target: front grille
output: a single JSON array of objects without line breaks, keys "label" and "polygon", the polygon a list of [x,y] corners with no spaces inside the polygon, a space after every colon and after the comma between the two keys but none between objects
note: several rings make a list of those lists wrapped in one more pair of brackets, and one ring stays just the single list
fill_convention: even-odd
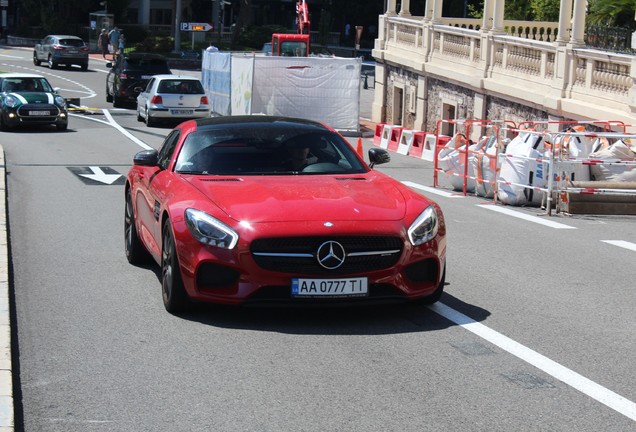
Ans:
[{"label": "front grille", "polygon": [[[258,265],[267,270],[304,275],[344,275],[368,272],[388,268],[396,264],[401,255],[403,248],[403,241],[398,237],[374,236],[320,237],[271,238],[255,240],[251,245],[251,251],[253,258]],[[347,255],[343,264],[335,269],[326,269],[319,264],[316,256],[319,247],[326,241],[336,241],[342,245]],[[277,256],[264,256],[258,254],[274,254]]]},{"label": "front grille", "polygon": [[[21,120],[25,122],[39,122],[37,121],[47,122],[54,121],[58,116],[60,112],[59,108],[53,104],[26,104],[18,107],[17,113]],[[47,115],[34,114],[36,112],[41,112],[43,111],[47,111],[50,113]]]}]

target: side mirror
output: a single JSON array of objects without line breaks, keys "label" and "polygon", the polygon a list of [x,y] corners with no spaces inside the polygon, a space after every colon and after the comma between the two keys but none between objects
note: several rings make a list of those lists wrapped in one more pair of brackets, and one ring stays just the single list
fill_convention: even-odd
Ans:
[{"label": "side mirror", "polygon": [[113,67],[113,63],[111,62],[107,62],[106,65],[107,68],[111,68]]},{"label": "side mirror", "polygon": [[55,87],[54,89],[53,87],[53,92],[56,94],[60,94],[61,88],[57,87]]},{"label": "side mirror", "polygon": [[133,91],[137,93],[142,93],[144,92],[144,88],[140,87],[135,87],[134,86]]},{"label": "side mirror", "polygon": [[374,165],[378,165],[390,162],[390,155],[388,151],[382,148],[373,147],[368,150],[369,161],[370,161],[369,168],[373,168]]},{"label": "side mirror", "polygon": [[145,166],[158,166],[158,151],[153,149],[141,151],[135,154],[133,161],[134,165]]}]

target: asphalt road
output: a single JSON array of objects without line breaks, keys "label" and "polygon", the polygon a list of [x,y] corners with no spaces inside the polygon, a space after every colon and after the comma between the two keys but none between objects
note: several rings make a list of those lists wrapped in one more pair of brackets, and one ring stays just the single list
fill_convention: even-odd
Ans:
[{"label": "asphalt road", "polygon": [[[432,163],[394,153],[391,164],[379,168],[437,200],[446,214],[449,250],[446,293],[437,305],[315,310],[240,309],[204,305],[179,318],[165,312],[162,306],[158,268],[129,266],[123,252],[123,189],[120,177],[111,184],[85,178],[87,173],[126,174],[134,154],[146,146],[158,148],[169,127],[151,128],[137,122],[134,110],[115,110],[104,101],[105,69],[102,62],[91,62],[90,71],[48,69],[31,65],[29,51],[0,50],[0,69],[43,73],[67,97],[82,97],[82,104],[96,109],[71,116],[68,133],[45,128],[0,134],[5,153],[11,286],[14,302],[14,384],[17,430],[32,431],[464,431],[636,431],[636,312],[635,270],[636,228],[633,216],[541,216],[541,209],[505,207],[507,214],[487,200],[450,194],[447,188],[432,189]],[[374,144],[366,137],[365,150]]]}]

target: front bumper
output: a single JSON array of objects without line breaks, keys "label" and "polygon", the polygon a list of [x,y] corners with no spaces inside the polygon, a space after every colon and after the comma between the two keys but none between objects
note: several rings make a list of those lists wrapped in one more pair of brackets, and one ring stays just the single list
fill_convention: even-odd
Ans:
[{"label": "front bumper", "polygon": [[66,111],[61,109],[55,105],[49,104],[38,105],[26,104],[14,109],[5,108],[2,113],[4,124],[10,127],[16,127],[20,125],[55,124],[60,125],[68,124],[68,116]]}]

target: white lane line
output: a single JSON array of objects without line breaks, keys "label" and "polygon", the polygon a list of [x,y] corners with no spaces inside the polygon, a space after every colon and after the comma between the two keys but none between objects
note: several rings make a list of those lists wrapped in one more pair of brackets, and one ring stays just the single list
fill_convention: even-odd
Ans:
[{"label": "white lane line", "polygon": [[126,130],[115,121],[108,110],[109,109],[103,109],[104,114],[106,117],[110,125],[120,131],[121,133],[141,147],[147,150],[152,150],[153,148],[149,146],[142,141],[137,138]]},{"label": "white lane line", "polygon": [[636,251],[636,244],[625,241],[617,240],[603,240],[601,241],[618,247],[619,247],[627,249],[632,251]]},{"label": "white lane line", "polygon": [[477,205],[480,207],[497,212],[542,225],[553,228],[558,229],[578,229],[574,227],[556,222],[551,220],[535,216],[530,215],[503,207],[491,204],[484,205]]},{"label": "white lane line", "polygon": [[427,307],[431,310],[500,348],[528,363],[601,403],[636,422],[636,404],[622,396],[596,383],[511,339],[473,320],[469,317],[439,302]]},{"label": "white lane line", "polygon": [[459,194],[451,193],[438,189],[421,185],[410,181],[402,181],[403,184],[410,187],[424,191],[428,193],[434,194],[449,198],[464,198],[464,196]]}]

